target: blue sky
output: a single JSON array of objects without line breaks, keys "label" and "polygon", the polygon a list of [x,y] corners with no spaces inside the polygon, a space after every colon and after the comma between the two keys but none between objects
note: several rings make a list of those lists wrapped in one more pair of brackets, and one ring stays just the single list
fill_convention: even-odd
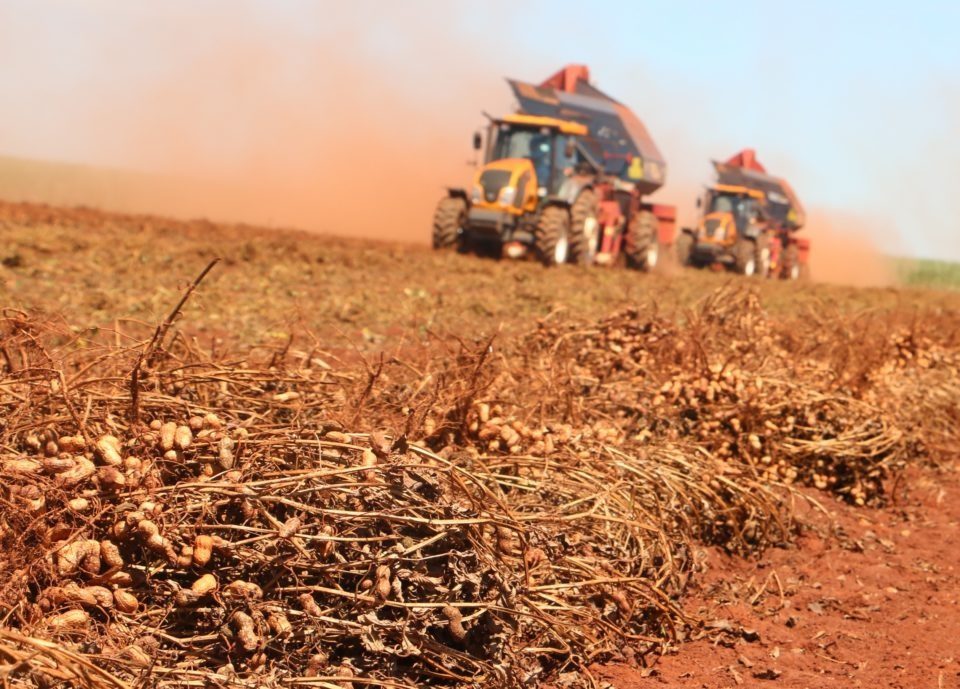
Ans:
[{"label": "blue sky", "polygon": [[[319,131],[315,151],[328,150],[331,134],[380,125],[374,107],[404,112],[402,137],[413,155],[424,142],[449,144],[449,160],[438,161],[437,171],[458,170],[479,112],[510,106],[504,76],[539,80],[569,61],[588,64],[598,85],[636,110],[669,160],[671,177],[663,198],[682,203],[710,174],[709,161],[752,145],[770,170],[788,176],[808,208],[842,214],[875,231],[885,251],[960,259],[960,224],[954,200],[960,155],[960,2],[917,2],[606,2],[591,8],[580,2],[459,2],[418,0],[396,3],[362,0],[348,4],[286,0],[127,2],[108,0],[0,0],[0,82],[9,103],[0,110],[0,153],[145,168],[161,166],[163,136],[194,141],[192,148],[226,160],[243,161],[256,141],[282,143],[284,112],[297,127]],[[144,115],[159,93],[184,105],[153,119]],[[249,80],[250,54],[232,60],[238,45],[251,46],[265,65]],[[357,85],[336,78],[342,62],[366,75]],[[253,114],[267,102],[281,103],[265,128]],[[309,155],[291,151],[287,158],[308,167]],[[203,90],[183,86],[196,76],[210,86]],[[154,133],[149,147],[131,144],[145,138],[144,128]],[[363,104],[352,115],[344,103]]]}]

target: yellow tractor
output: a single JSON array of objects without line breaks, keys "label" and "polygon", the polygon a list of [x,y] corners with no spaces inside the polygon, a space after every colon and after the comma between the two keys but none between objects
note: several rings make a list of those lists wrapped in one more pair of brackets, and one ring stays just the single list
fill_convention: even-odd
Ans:
[{"label": "yellow tractor", "polygon": [[544,265],[592,262],[597,244],[598,202],[592,186],[596,174],[578,161],[577,137],[587,136],[587,128],[580,124],[551,118],[517,114],[493,121],[485,165],[477,173],[469,195],[452,190],[450,195],[440,201],[434,218],[433,243],[436,248],[454,245],[488,243],[500,245],[507,256],[518,257],[531,248]]},{"label": "yellow tractor", "polygon": [[474,149],[483,152],[483,165],[476,171],[471,189],[450,188],[438,204],[433,221],[432,244],[438,249],[456,246],[464,250],[479,250],[485,245],[512,259],[531,253],[544,265],[574,264],[611,264],[622,255],[629,267],[647,271],[656,266],[660,244],[672,242],[676,213],[673,206],[646,203],[642,196],[658,189],[664,183],[666,166],[650,135],[632,112],[590,84],[586,66],[568,66],[540,85],[510,81],[521,111],[501,118],[491,118],[486,139],[478,132],[474,137]]},{"label": "yellow tractor", "polygon": [[726,263],[738,273],[747,276],[767,276],[771,266],[771,243],[774,233],[765,220],[763,213],[764,193],[757,190],[739,186],[718,184],[708,189],[704,198],[697,201],[703,212],[695,233],[684,233],[677,239],[677,251],[681,264]]},{"label": "yellow tractor", "polygon": [[693,228],[683,230],[676,240],[676,251],[679,264],[699,267],[724,266],[744,275],[788,279],[798,279],[807,275],[810,246],[809,240],[797,236],[805,221],[805,213],[795,193],[786,180],[768,174],[752,149],[745,149],[723,163],[714,162],[717,180],[696,203],[701,212],[698,224]]}]

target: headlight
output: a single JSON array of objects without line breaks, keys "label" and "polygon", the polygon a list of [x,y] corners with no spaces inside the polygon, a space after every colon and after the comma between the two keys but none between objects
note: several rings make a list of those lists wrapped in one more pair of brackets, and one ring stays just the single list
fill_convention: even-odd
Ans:
[{"label": "headlight", "polygon": [[498,199],[501,204],[507,206],[512,205],[515,199],[516,193],[516,188],[508,186],[501,189]]},{"label": "headlight", "polygon": [[476,203],[482,201],[482,195],[483,191],[481,185],[474,185],[472,189],[471,196],[472,203]]}]

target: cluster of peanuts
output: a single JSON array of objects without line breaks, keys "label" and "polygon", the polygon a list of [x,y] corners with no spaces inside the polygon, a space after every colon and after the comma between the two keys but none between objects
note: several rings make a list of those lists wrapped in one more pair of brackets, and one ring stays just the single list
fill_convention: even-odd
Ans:
[{"label": "cluster of peanuts", "polygon": [[[29,434],[23,440],[23,454],[3,461],[2,468],[4,472],[23,476],[52,477],[54,487],[77,494],[67,505],[73,512],[82,514],[91,511],[93,498],[106,493],[142,488],[149,491],[162,485],[157,455],[164,461],[180,462],[189,457],[199,462],[201,478],[234,468],[237,440],[225,431],[223,422],[214,414],[191,417],[186,424],[153,420],[148,431],[125,443],[112,434],[105,434],[92,441],[79,434],[61,435],[53,428]],[[33,512],[43,510],[47,497],[38,485],[25,482],[11,487],[11,491],[19,500],[23,508]],[[199,444],[214,447],[215,452],[190,452]],[[234,430],[234,436],[242,440],[247,431],[241,427]]]},{"label": "cluster of peanuts", "polygon": [[[84,625],[90,622],[90,609],[114,610],[129,614],[137,612],[139,604],[136,596],[127,589],[135,583],[134,575],[127,568],[123,553],[152,552],[166,560],[169,567],[182,569],[205,567],[210,561],[219,539],[203,534],[196,535],[191,544],[176,548],[172,540],[162,534],[163,505],[146,499],[137,508],[122,512],[102,540],[74,537],[73,530],[65,526],[52,528],[48,534],[51,545],[51,568],[61,580],[43,590],[38,600],[41,610],[54,612],[69,608],[50,617],[46,622],[53,630]],[[198,579],[192,590],[200,596],[210,593],[217,588],[208,584],[217,579],[211,574],[205,574]]]},{"label": "cluster of peanuts", "polygon": [[549,423],[542,426],[532,426],[507,414],[502,405],[479,402],[474,405],[467,430],[479,441],[480,449],[493,453],[520,454],[542,457],[550,456],[559,448],[578,444],[585,439],[618,444],[623,441],[623,432],[612,423],[600,421],[577,428],[568,423]]},{"label": "cluster of peanuts", "polygon": [[[543,326],[527,349],[535,353],[526,366],[552,382],[550,389],[569,388],[581,391],[583,425],[590,427],[598,419],[609,420],[612,441],[649,443],[694,441],[722,460],[748,463],[760,478],[784,484],[803,483],[842,494],[859,505],[882,493],[882,469],[863,438],[884,436],[883,426],[865,427],[871,415],[854,398],[829,409],[822,394],[809,394],[796,382],[809,381],[813,388],[837,380],[831,361],[811,357],[800,360],[791,355],[752,295],[735,300],[715,303],[696,317],[690,332],[651,315],[629,310],[590,327]],[[533,443],[525,442],[521,423],[505,431],[496,410],[487,424],[482,416],[470,427],[490,451],[525,452]],[[944,365],[935,344],[902,332],[891,343],[898,355],[886,364],[893,369],[907,361],[927,367]],[[842,454],[833,458],[827,450],[854,428],[864,429],[867,435],[850,439]],[[499,389],[498,397],[508,399],[522,395],[517,389]]]},{"label": "cluster of peanuts", "polygon": [[651,406],[657,408],[665,405],[674,406],[680,405],[694,409],[719,403],[736,403],[746,396],[754,396],[763,389],[763,380],[746,372],[732,364],[713,363],[703,373],[681,372],[662,384],[658,392],[651,400]]},{"label": "cluster of peanuts", "polygon": [[864,504],[877,488],[856,478],[842,477],[837,473],[850,473],[829,457],[799,457],[783,451],[782,443],[789,439],[815,441],[825,437],[836,437],[842,433],[846,420],[828,415],[825,409],[807,399],[785,400],[782,387],[730,365],[714,363],[705,375],[680,374],[662,386],[651,403],[658,408],[664,405],[697,413],[685,415],[689,434],[721,458],[742,461],[752,464],[762,479],[789,485],[803,480],[822,490],[835,490],[842,485],[844,493],[857,504]]},{"label": "cluster of peanuts", "polygon": [[[244,427],[235,428],[232,435],[225,430],[224,422],[215,414],[209,413],[203,416],[194,415],[185,423],[155,419],[150,423],[148,431],[140,436],[139,442],[147,447],[156,446],[162,454],[163,461],[178,462],[188,456],[200,463],[200,476],[208,478],[217,473],[234,469],[237,443],[248,435]],[[212,448],[214,451],[197,451],[199,447]]]},{"label": "cluster of peanuts", "polygon": [[906,330],[900,330],[890,337],[890,345],[895,353],[892,363],[896,368],[904,368],[912,366],[923,368],[930,368],[942,362],[945,356],[945,352],[934,344],[929,338],[923,337]]},{"label": "cluster of peanuts", "polygon": [[[584,337],[572,354],[578,370],[590,373],[607,370],[623,371],[640,375],[656,369],[659,350],[663,348],[682,353],[686,345],[684,341],[676,339],[674,329],[665,323],[655,320],[636,322],[629,320],[638,316],[636,312],[630,311],[602,324],[600,330]],[[550,333],[545,331],[539,335],[554,338],[562,337],[561,333]]]},{"label": "cluster of peanuts", "polygon": [[[37,600],[42,610],[51,614],[45,623],[55,630],[89,624],[92,609],[111,610],[130,615],[138,611],[137,597],[127,589],[135,582],[132,574],[126,570],[122,552],[148,551],[165,561],[168,567],[181,569],[206,567],[220,538],[198,533],[188,544],[164,533],[163,505],[156,499],[141,500],[137,506],[122,499],[133,491],[145,496],[163,484],[163,463],[190,460],[199,463],[201,480],[218,472],[228,480],[241,475],[234,469],[236,442],[225,430],[225,425],[215,413],[191,417],[187,423],[152,421],[148,430],[125,443],[109,432],[91,440],[80,434],[61,434],[53,427],[23,437],[21,454],[3,461],[2,472],[17,479],[9,482],[8,491],[19,508],[31,513],[43,513],[52,489],[65,494],[66,514],[76,519],[98,518],[107,502],[117,503],[116,519],[102,540],[79,538],[76,530],[63,523],[48,530],[50,567],[60,581],[44,589]],[[216,576],[205,573],[190,588],[178,592],[178,599],[196,599],[217,591]],[[242,439],[246,431],[240,427],[234,435]],[[236,581],[228,592],[243,586]]]},{"label": "cluster of peanuts", "polygon": [[[79,539],[70,541],[60,547],[52,554],[57,572],[64,580],[57,585],[47,587],[41,592],[38,602],[41,609],[47,612],[56,612],[44,622],[55,631],[71,627],[84,626],[90,622],[90,610],[95,609],[109,610],[114,609],[122,613],[132,614],[136,612],[139,605],[137,597],[127,589],[133,582],[132,576],[122,570],[124,563],[117,545],[110,540]],[[77,577],[86,577],[96,582],[83,584],[76,581]]]},{"label": "cluster of peanuts", "polygon": [[[50,477],[54,487],[77,495],[67,503],[72,512],[85,513],[91,511],[93,498],[103,493],[116,492],[142,486],[158,485],[153,461],[125,455],[125,448],[117,437],[107,434],[92,442],[79,435],[58,435],[55,429],[47,429],[40,433],[27,435],[22,443],[26,451],[23,455],[4,461],[2,468],[7,472],[22,476]],[[46,494],[37,484],[26,482],[11,488],[23,501],[22,507],[35,512],[42,510],[46,503]]]}]

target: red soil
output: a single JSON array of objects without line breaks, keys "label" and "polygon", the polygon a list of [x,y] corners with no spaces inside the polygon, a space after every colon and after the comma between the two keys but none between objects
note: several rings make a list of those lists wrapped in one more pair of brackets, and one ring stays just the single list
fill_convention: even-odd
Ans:
[{"label": "red soil", "polygon": [[935,473],[917,471],[909,478],[910,489],[888,510],[855,509],[836,503],[827,506],[833,526],[801,537],[797,549],[768,551],[758,562],[747,562],[715,552],[707,553],[708,571],[701,580],[701,590],[687,608],[707,621],[701,638],[681,645],[646,669],[639,660],[595,669],[597,678],[619,689],[699,687],[705,689],[724,687],[877,687],[949,689],[960,687],[960,476],[954,470]]}]

